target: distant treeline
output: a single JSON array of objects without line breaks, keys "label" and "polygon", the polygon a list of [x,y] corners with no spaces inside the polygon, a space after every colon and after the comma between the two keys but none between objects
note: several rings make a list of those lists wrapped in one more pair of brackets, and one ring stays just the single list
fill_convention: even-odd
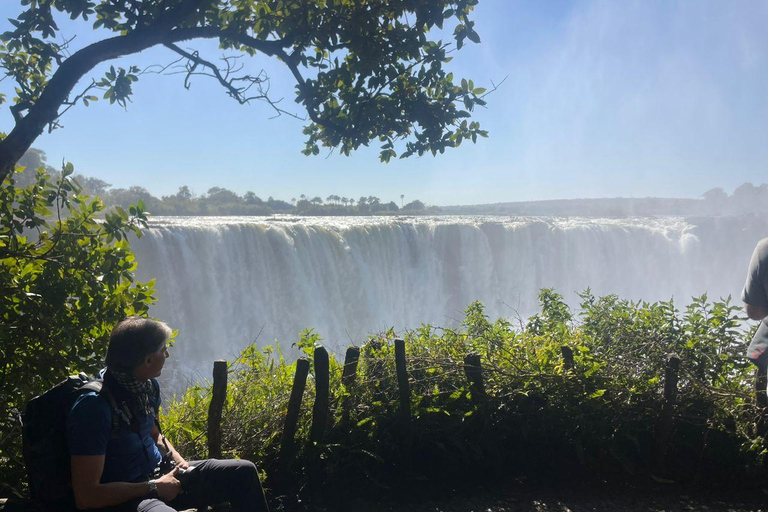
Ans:
[{"label": "distant treeline", "polygon": [[444,214],[469,215],[542,216],[546,215],[569,216],[609,217],[652,216],[658,215],[693,216],[763,214],[768,213],[768,183],[757,186],[750,183],[743,183],[730,196],[721,188],[715,188],[706,192],[699,198],[659,198],[655,197],[637,198],[608,198],[549,200],[472,205],[444,206],[440,208]]},{"label": "distant treeline", "polygon": [[[76,176],[77,180],[89,194],[100,197],[107,205],[125,207],[142,199],[147,210],[155,215],[200,215],[204,216],[231,215],[270,215],[276,213],[319,216],[419,214],[534,216],[552,216],[620,217],[668,215],[679,216],[703,216],[761,214],[768,214],[768,184],[754,185],[748,182],[736,188],[730,195],[721,188],[712,188],[697,198],[607,198],[550,200],[455,206],[426,206],[420,199],[405,203],[401,194],[399,206],[396,201],[386,202],[375,196],[361,197],[357,199],[331,195],[325,198],[302,195],[288,201],[269,197],[265,200],[250,191],[242,195],[221,187],[212,187],[203,195],[194,195],[188,186],[181,186],[176,194],[157,198],[143,187],[115,188],[99,178]],[[18,163],[29,170],[44,166],[55,176],[57,172],[46,164],[45,152],[31,148]],[[31,173],[24,172],[15,178],[20,185],[31,183]]]},{"label": "distant treeline", "polygon": [[[97,178],[75,175],[76,180],[87,194],[99,197],[109,206],[119,206],[126,208],[142,199],[147,210],[154,215],[171,216],[221,216],[234,215],[251,216],[270,215],[279,213],[300,215],[321,216],[387,215],[401,213],[410,214],[437,214],[441,211],[436,207],[427,207],[420,199],[404,203],[404,195],[400,196],[400,206],[394,201],[385,202],[374,196],[365,196],[355,199],[332,195],[325,198],[301,195],[288,201],[271,197],[263,199],[250,190],[243,195],[221,187],[212,187],[203,195],[194,195],[188,186],[181,186],[176,194],[156,198],[145,187],[112,188],[111,184]],[[58,173],[46,163],[45,152],[31,148],[18,164],[30,169],[46,167],[53,175]],[[24,185],[31,181],[31,173],[25,172],[17,176],[17,184]]]},{"label": "distant treeline", "polygon": [[309,197],[305,195],[287,201],[270,197],[263,199],[250,191],[241,196],[230,190],[219,187],[212,187],[205,194],[197,196],[192,193],[188,186],[182,186],[176,194],[157,198],[144,188],[139,186],[133,186],[127,189],[113,189],[101,180],[77,175],[76,178],[86,191],[101,198],[109,205],[125,207],[142,199],[147,210],[155,215],[172,216],[219,216],[232,215],[253,216],[279,214],[330,216],[359,215],[381,215],[401,213],[416,214],[439,213],[439,209],[429,208],[421,201],[415,200],[401,206],[392,201],[384,203],[376,196],[361,197],[356,200],[333,195],[329,196],[324,200],[320,197]]}]

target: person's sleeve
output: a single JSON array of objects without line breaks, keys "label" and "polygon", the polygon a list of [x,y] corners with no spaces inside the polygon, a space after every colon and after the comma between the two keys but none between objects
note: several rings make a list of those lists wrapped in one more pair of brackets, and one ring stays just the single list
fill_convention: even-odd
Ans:
[{"label": "person's sleeve", "polygon": [[84,456],[91,455],[105,455],[112,428],[111,412],[108,405],[96,395],[87,395],[78,399],[68,417],[66,425],[67,439],[70,455]]},{"label": "person's sleeve", "polygon": [[742,301],[747,304],[754,306],[768,307],[768,239],[764,239],[757,245],[750,261],[746,282],[742,294]]}]

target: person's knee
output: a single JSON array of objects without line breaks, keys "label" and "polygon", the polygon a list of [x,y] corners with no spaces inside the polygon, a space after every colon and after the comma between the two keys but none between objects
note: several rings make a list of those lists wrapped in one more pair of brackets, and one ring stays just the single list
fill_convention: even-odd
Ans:
[{"label": "person's knee", "polygon": [[176,512],[176,510],[162,501],[158,499],[147,499],[141,501],[137,507],[137,512]]},{"label": "person's knee", "polygon": [[258,470],[254,463],[247,460],[238,460],[234,461],[236,468],[236,474],[241,478],[243,483],[250,482],[254,480],[258,481]]},{"label": "person's knee", "polygon": [[258,482],[259,480],[259,475],[258,470],[255,464],[249,461],[243,461],[245,469],[252,479],[253,479]]}]

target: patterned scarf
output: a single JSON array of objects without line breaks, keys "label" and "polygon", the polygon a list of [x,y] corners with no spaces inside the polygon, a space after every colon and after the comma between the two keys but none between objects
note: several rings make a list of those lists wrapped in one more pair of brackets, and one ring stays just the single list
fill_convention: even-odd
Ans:
[{"label": "patterned scarf", "polygon": [[141,412],[146,415],[154,415],[155,410],[154,405],[154,387],[150,379],[144,380],[138,380],[128,373],[109,370],[108,372],[123,389],[129,393],[135,406],[137,411]]}]

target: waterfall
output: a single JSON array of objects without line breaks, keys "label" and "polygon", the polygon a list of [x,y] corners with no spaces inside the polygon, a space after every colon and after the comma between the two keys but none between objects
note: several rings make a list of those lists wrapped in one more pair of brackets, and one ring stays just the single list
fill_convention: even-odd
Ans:
[{"label": "waterfall", "polygon": [[180,331],[174,357],[186,361],[210,361],[217,358],[233,358],[246,344],[270,345],[277,339],[286,352],[304,328],[314,328],[333,350],[364,341],[367,334],[393,327],[398,331],[428,323],[443,326],[456,326],[470,301],[482,300],[490,317],[527,317],[537,311],[536,295],[541,287],[554,287],[571,305],[578,305],[577,293],[589,287],[598,295],[613,293],[627,299],[674,300],[681,306],[706,291],[712,299],[732,295],[737,305],[750,255],[758,239],[768,236],[768,221],[756,217],[583,219],[579,218],[426,217],[342,217],[322,218],[272,217],[180,218],[154,218],[144,237],[131,243],[139,261],[137,276],[140,280],[156,279],[158,304],[149,312]]}]

